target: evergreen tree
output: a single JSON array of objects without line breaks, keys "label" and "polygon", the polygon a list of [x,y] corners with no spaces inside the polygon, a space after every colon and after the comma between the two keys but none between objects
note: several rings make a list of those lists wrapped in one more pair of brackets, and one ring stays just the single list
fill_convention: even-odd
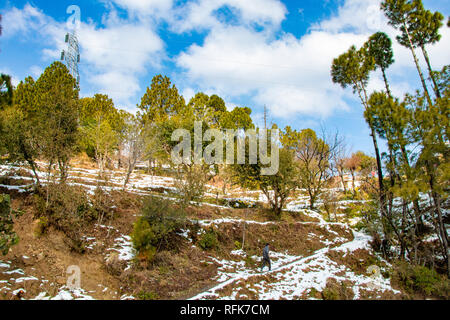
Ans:
[{"label": "evergreen tree", "polygon": [[4,74],[0,74],[0,110],[2,110],[5,106],[10,105],[12,104],[13,92],[13,87],[11,81],[11,77],[8,75]]},{"label": "evergreen tree", "polygon": [[2,136],[5,148],[8,153],[10,162],[20,162],[24,161],[28,163],[34,175],[37,185],[40,186],[40,179],[38,173],[38,168],[36,161],[42,154],[41,146],[40,131],[42,126],[39,114],[39,109],[36,107],[35,100],[37,93],[36,83],[32,77],[28,77],[24,81],[20,82],[13,96],[13,105],[7,108],[2,112],[3,128]]},{"label": "evergreen tree", "polygon": [[375,59],[375,69],[381,68],[380,69],[382,73],[388,95],[392,96],[391,92],[387,78],[386,71],[395,61],[394,58],[394,54],[392,48],[392,42],[390,38],[386,34],[382,32],[378,32],[371,36],[366,44],[364,45],[368,47],[368,54]]},{"label": "evergreen tree", "polygon": [[[367,91],[367,87],[371,71],[375,70],[375,58],[370,55],[367,46],[362,47],[359,51],[353,45],[348,51],[337,58],[333,61],[331,73],[332,79],[334,83],[340,84],[342,88],[352,87],[354,93],[357,93],[365,110],[369,109],[369,97]],[[374,125],[368,118],[369,129],[370,128],[377,161],[378,181],[380,192],[380,198],[381,208],[384,215],[386,214],[385,191],[383,179],[382,161],[378,145],[377,137]]]},{"label": "evergreen tree", "polygon": [[89,154],[94,157],[100,170],[100,175],[102,175],[106,166],[107,161],[111,158],[113,151],[118,149],[124,124],[124,120],[118,110],[115,108],[114,103],[107,95],[97,94],[92,98],[85,98],[81,100],[81,130],[83,138],[82,141],[82,148]]},{"label": "evergreen tree", "polygon": [[185,101],[183,97],[179,95],[178,90],[175,85],[173,85],[168,77],[160,75],[158,75],[153,78],[151,86],[146,92],[142,98],[139,107],[144,121],[152,123],[160,123],[169,119],[173,116],[182,112],[185,107]]},{"label": "evergreen tree", "polygon": [[14,212],[11,209],[11,201],[9,195],[0,194],[0,253],[5,256],[9,251],[12,246],[18,243],[19,239],[17,235],[13,230],[14,226],[13,216]]},{"label": "evergreen tree", "polygon": [[428,45],[438,43],[441,37],[439,30],[443,25],[444,16],[439,12],[432,13],[431,11],[427,10],[423,7],[422,1],[418,0],[414,0],[414,9],[409,16],[409,30],[410,40],[408,37],[408,33],[404,32],[398,39],[399,43],[406,47],[408,47],[411,43],[414,48],[420,48],[422,52],[427,65],[430,77],[433,83],[435,94],[439,99],[441,96],[435,77],[434,77],[428,52],[427,53],[426,46]]},{"label": "evergreen tree", "polygon": [[78,119],[80,106],[78,98],[79,90],[77,82],[72,76],[65,65],[59,62],[55,62],[48,67],[36,82],[36,95],[33,102],[38,115],[39,127],[39,144],[42,152],[42,156],[48,161],[49,165],[58,164],[60,172],[60,178],[63,183],[68,178],[68,168],[70,160],[76,150],[76,146],[78,135]]},{"label": "evergreen tree", "polygon": [[381,4],[381,8],[385,13],[389,21],[389,24],[398,29],[402,32],[402,36],[397,38],[401,44],[410,49],[422,84],[427,101],[431,106],[432,102],[424,76],[417,57],[414,44],[412,31],[414,30],[413,22],[414,13],[417,8],[418,2],[409,0],[386,0]]}]

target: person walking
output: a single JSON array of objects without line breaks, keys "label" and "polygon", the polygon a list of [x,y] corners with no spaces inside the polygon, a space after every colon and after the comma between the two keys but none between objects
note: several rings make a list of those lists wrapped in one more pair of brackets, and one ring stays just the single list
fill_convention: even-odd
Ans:
[{"label": "person walking", "polygon": [[268,242],[263,250],[263,263],[261,268],[261,272],[263,272],[265,266],[268,265],[269,269],[270,272],[271,270],[271,262],[269,254],[270,248],[270,244],[269,246]]}]

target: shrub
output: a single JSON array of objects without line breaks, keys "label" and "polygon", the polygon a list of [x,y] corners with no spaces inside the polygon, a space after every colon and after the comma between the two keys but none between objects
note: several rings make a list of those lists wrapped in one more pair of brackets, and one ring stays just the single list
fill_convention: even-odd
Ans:
[{"label": "shrub", "polygon": [[47,217],[41,217],[38,221],[35,231],[35,235],[38,237],[39,237],[45,234],[47,231],[49,227],[49,222]]},{"label": "shrub", "polygon": [[141,260],[152,262],[157,252],[161,250],[170,250],[176,248],[176,241],[172,241],[180,230],[184,225],[186,220],[184,211],[182,209],[175,207],[167,200],[156,198],[152,198],[145,201],[142,211],[142,215],[135,224],[133,232],[131,236],[134,248],[136,249]]},{"label": "shrub", "polygon": [[110,194],[109,194],[102,188],[99,187],[95,189],[94,194],[92,198],[91,219],[99,220],[98,221],[100,225],[104,220],[108,220],[112,218],[113,211],[112,209],[114,202]]},{"label": "shrub", "polygon": [[200,201],[203,197],[205,193],[206,189],[206,184],[211,178],[210,174],[211,168],[206,165],[183,165],[178,168],[175,181],[175,186],[179,194],[182,196],[184,205],[188,205],[192,201]]},{"label": "shrub", "polygon": [[202,229],[199,223],[197,221],[190,226],[188,237],[193,241],[191,242],[197,243],[198,241],[199,234]]},{"label": "shrub", "polygon": [[218,242],[218,238],[216,233],[212,228],[202,235],[202,236],[198,243],[199,246],[204,250],[209,250],[215,248],[217,248],[219,243]]},{"label": "shrub", "polygon": [[80,187],[71,186],[64,184],[49,184],[46,191],[43,191],[36,196],[37,216],[40,220],[41,226],[40,231],[44,232],[51,226],[58,230],[63,231],[68,240],[68,244],[71,249],[79,253],[84,253],[84,242],[82,239],[82,230],[88,223],[93,221],[95,215],[90,205],[88,196],[84,189]]},{"label": "shrub", "polygon": [[400,262],[394,267],[393,277],[410,293],[418,292],[427,296],[439,297],[441,298],[448,299],[450,295],[450,281],[446,276],[440,275],[434,270],[420,265],[414,266],[405,262]]},{"label": "shrub", "polygon": [[0,195],[0,253],[6,255],[9,251],[10,247],[18,243],[18,238],[17,234],[13,230],[14,225],[13,218],[13,214],[15,214],[11,209],[11,203],[9,195]]},{"label": "shrub", "polygon": [[156,245],[158,240],[149,223],[145,219],[141,218],[135,223],[133,232],[131,236],[134,248],[137,250],[139,259],[144,260],[150,262],[154,259],[156,252]]},{"label": "shrub", "polygon": [[344,282],[338,282],[336,279],[332,278],[328,278],[326,286],[322,293],[322,296],[324,300],[351,300],[353,299],[355,295],[350,285]]}]

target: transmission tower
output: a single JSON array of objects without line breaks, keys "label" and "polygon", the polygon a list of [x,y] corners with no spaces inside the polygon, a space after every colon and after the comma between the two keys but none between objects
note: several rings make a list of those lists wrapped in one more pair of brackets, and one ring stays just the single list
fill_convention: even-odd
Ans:
[{"label": "transmission tower", "polygon": [[68,68],[71,75],[76,79],[79,84],[80,80],[78,65],[80,61],[80,56],[78,40],[75,31],[66,34],[65,39],[65,43],[67,44],[67,48],[61,52],[61,61],[65,61],[65,63]]}]

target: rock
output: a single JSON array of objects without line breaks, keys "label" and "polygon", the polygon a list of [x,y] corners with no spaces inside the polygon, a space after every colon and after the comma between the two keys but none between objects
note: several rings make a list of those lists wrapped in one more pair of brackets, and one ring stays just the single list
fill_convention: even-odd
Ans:
[{"label": "rock", "polygon": [[22,263],[26,266],[30,266],[34,265],[34,259],[31,258],[27,256],[22,256],[20,260],[21,260]]}]

